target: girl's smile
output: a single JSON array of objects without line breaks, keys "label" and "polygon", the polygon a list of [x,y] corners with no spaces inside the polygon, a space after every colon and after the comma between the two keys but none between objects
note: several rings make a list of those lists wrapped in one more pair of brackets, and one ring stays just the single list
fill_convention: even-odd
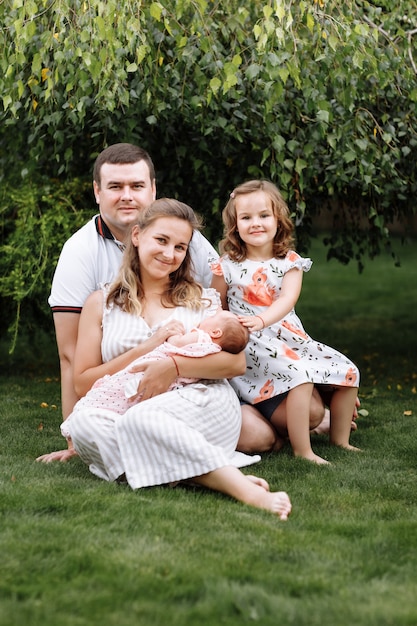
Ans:
[{"label": "girl's smile", "polygon": [[277,229],[277,219],[273,211],[270,200],[264,191],[260,190],[237,197],[235,203],[237,228],[240,236],[247,246],[249,255],[251,246],[258,248],[263,247],[266,254],[271,255],[274,239]]}]

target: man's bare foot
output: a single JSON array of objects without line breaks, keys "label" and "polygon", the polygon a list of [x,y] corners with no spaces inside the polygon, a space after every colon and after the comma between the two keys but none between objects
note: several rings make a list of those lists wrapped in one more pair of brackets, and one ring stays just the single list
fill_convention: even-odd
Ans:
[{"label": "man's bare foot", "polygon": [[[329,434],[330,428],[330,413],[329,409],[325,409],[324,417],[321,423],[315,428],[310,431],[313,434],[322,435]],[[357,430],[356,418],[357,416],[357,410],[355,409],[356,414],[352,420],[351,425],[351,430],[352,432]]]}]

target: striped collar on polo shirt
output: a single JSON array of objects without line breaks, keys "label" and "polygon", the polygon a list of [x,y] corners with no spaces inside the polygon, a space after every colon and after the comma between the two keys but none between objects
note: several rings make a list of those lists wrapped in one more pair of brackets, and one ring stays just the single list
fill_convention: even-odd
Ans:
[{"label": "striped collar on polo shirt", "polygon": [[121,251],[125,251],[125,244],[119,241],[114,237],[106,223],[104,221],[100,214],[95,217],[95,222],[97,233],[105,239],[113,240],[118,247]]}]

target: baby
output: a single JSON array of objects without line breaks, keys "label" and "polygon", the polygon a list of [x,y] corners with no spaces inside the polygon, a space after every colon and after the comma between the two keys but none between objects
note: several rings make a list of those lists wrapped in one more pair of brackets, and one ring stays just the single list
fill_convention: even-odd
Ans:
[{"label": "baby", "polygon": [[[75,405],[73,413],[81,409],[90,408],[106,409],[122,415],[135,403],[140,401],[137,391],[143,372],[136,373],[130,372],[133,367],[146,361],[157,360],[164,358],[173,358],[178,371],[174,356],[179,355],[194,357],[202,357],[222,350],[235,354],[244,350],[249,338],[249,332],[238,320],[235,314],[220,309],[216,314],[203,320],[198,327],[182,335],[173,335],[165,342],[147,354],[143,355],[115,374],[105,376],[96,381],[92,388]],[[199,379],[178,376],[168,389],[175,389],[194,382]],[[70,417],[61,426],[62,435],[69,437],[65,427]]]}]

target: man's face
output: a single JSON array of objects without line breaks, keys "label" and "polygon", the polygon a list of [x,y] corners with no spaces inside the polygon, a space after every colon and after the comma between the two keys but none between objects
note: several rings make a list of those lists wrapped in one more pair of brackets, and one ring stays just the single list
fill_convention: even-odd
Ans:
[{"label": "man's face", "polygon": [[130,229],[131,224],[137,220],[140,211],[149,206],[156,197],[156,189],[155,180],[151,180],[148,165],[142,160],[135,163],[121,164],[104,163],[101,168],[100,173],[101,182],[100,187],[94,181],[94,193],[102,217],[114,236],[120,241],[124,241]]}]

